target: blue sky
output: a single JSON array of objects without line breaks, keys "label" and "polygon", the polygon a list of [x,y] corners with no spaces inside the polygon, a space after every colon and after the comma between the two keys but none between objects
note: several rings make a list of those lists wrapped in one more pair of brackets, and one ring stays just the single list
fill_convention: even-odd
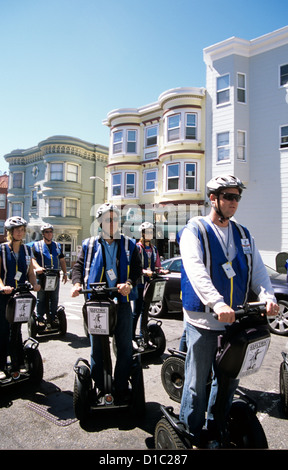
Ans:
[{"label": "blue sky", "polygon": [[68,135],[93,143],[109,146],[109,130],[101,123],[112,109],[124,107],[139,107],[156,101],[161,93],[171,88],[185,86],[205,87],[205,69],[202,49],[233,36],[250,40],[288,25],[288,0],[216,0],[144,0],[0,0],[0,58],[1,62],[0,83],[0,172],[8,169],[3,156],[15,149],[32,147],[48,137],[55,135]]}]

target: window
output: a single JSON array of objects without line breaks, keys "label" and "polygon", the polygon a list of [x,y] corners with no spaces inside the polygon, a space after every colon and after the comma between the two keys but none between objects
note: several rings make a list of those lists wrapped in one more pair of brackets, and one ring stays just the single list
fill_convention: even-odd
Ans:
[{"label": "window", "polygon": [[229,142],[229,132],[223,132],[225,133],[221,133],[217,134],[217,161],[221,161],[229,159],[230,155]]},{"label": "window", "polygon": [[125,178],[125,196],[129,196],[131,197],[135,196],[135,181],[136,177],[135,173],[126,173]]},{"label": "window", "polygon": [[4,235],[5,231],[5,227],[4,229],[5,225],[4,227],[5,222],[4,220],[0,220],[0,235]]},{"label": "window", "polygon": [[242,103],[246,103],[246,78],[245,74],[239,73],[237,75],[237,101]]},{"label": "window", "polygon": [[36,208],[37,206],[37,189],[33,189],[31,192],[31,206],[32,208]]},{"label": "window", "polygon": [[62,199],[58,198],[50,198],[48,204],[49,204],[48,209],[48,215],[51,216],[62,216]]},{"label": "window", "polygon": [[24,174],[22,172],[16,173],[12,173],[12,188],[23,188],[23,180]]},{"label": "window", "polygon": [[238,131],[237,134],[237,159],[239,160],[246,161],[246,133],[243,131]]},{"label": "window", "polygon": [[194,163],[186,163],[185,166],[185,189],[188,190],[194,190],[196,187],[196,164]]},{"label": "window", "polygon": [[280,66],[280,86],[284,86],[288,84],[288,64],[287,64]]},{"label": "window", "polygon": [[118,131],[113,133],[113,154],[121,153],[123,150],[123,131]]},{"label": "window", "polygon": [[157,171],[158,170],[144,171],[144,192],[154,191],[156,189]]},{"label": "window", "polygon": [[281,129],[280,146],[280,148],[287,148],[288,146],[288,125],[286,126],[282,126]]},{"label": "window", "polygon": [[11,203],[10,210],[11,208],[11,217],[18,216],[22,217],[22,204],[20,203]]},{"label": "window", "polygon": [[67,181],[76,182],[80,181],[79,180],[78,177],[79,179],[78,172],[79,174],[79,169],[78,165],[76,165],[68,163],[67,166]]},{"label": "window", "polygon": [[217,78],[217,105],[223,104],[229,102],[230,100],[230,79],[229,74],[228,74],[218,77]]},{"label": "window", "polygon": [[127,133],[127,153],[136,153],[136,134],[137,134],[136,130],[128,130]]},{"label": "window", "polygon": [[145,146],[148,147],[157,145],[158,127],[156,126],[153,126],[146,128],[146,137]]},{"label": "window", "polygon": [[2,193],[1,195],[0,193],[0,209],[5,209],[6,207],[6,194]]},{"label": "window", "polygon": [[167,168],[167,190],[178,190],[179,188],[179,165],[178,163],[176,164],[169,164]]},{"label": "window", "polygon": [[169,143],[171,141],[178,140],[180,137],[180,114],[176,114],[168,117],[168,139]]},{"label": "window", "polygon": [[186,121],[185,138],[194,140],[198,137],[196,135],[197,121],[197,117],[196,113],[187,113],[186,116]]},{"label": "window", "polygon": [[112,196],[120,196],[121,194],[121,174],[119,173],[112,175]]},{"label": "window", "polygon": [[63,163],[51,163],[50,166],[50,180],[57,181],[63,181]]},{"label": "window", "polygon": [[68,199],[67,197],[66,202],[66,216],[69,217],[77,217],[77,200],[75,199]]}]

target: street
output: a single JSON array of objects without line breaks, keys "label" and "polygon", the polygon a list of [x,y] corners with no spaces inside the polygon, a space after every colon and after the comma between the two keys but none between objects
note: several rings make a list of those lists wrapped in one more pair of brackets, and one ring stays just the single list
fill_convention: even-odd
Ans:
[{"label": "street", "polygon": [[[92,414],[85,427],[81,427],[74,414],[72,401],[74,377],[73,366],[78,358],[82,357],[90,361],[90,351],[89,342],[84,333],[81,308],[83,303],[83,296],[72,299],[70,295],[71,280],[65,285],[61,284],[60,303],[65,306],[68,326],[66,337],[53,336],[37,338],[44,366],[44,377],[41,386],[36,389],[15,386],[0,395],[1,432],[0,449],[4,450],[106,450],[148,450],[154,447],[153,434],[156,423],[161,418],[160,404],[173,406],[177,412],[179,405],[168,398],[161,382],[161,366],[167,354],[167,350],[160,359],[149,365],[144,365],[144,374],[147,416],[141,421],[136,421],[124,411],[99,411]],[[261,371],[240,381],[242,389],[248,391],[258,404],[258,415],[266,434],[270,449],[288,449],[288,420],[284,415],[280,406],[279,385],[279,368],[282,361],[281,351],[288,351],[288,338],[272,335],[270,348],[265,358]],[[163,319],[162,327],[166,336],[167,347],[178,347],[182,329],[181,318],[171,317]],[[27,337],[27,325],[22,325],[23,337]]]}]

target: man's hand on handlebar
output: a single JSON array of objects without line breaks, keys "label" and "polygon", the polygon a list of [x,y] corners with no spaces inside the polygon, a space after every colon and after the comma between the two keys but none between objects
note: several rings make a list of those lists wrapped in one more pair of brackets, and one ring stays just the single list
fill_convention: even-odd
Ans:
[{"label": "man's hand on handlebar", "polygon": [[278,304],[272,301],[267,301],[266,306],[267,317],[268,316],[273,316],[278,315],[279,311],[279,307]]},{"label": "man's hand on handlebar", "polygon": [[81,292],[82,288],[81,284],[77,283],[76,284],[72,286],[71,292],[71,296],[74,297],[75,297],[79,296],[80,292]]},{"label": "man's hand on handlebar", "polygon": [[218,321],[228,323],[233,323],[235,320],[235,313],[233,309],[227,305],[224,305],[220,307],[214,312],[216,313],[218,317]]}]

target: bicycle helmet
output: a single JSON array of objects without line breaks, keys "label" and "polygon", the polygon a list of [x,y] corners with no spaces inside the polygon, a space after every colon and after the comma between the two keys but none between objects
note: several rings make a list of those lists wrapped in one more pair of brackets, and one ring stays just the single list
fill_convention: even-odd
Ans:
[{"label": "bicycle helmet", "polygon": [[40,230],[42,234],[44,230],[46,230],[50,229],[54,231],[54,229],[53,225],[49,224],[50,223],[46,223],[42,225],[40,229]]},{"label": "bicycle helmet", "polygon": [[6,230],[10,230],[16,227],[24,226],[25,228],[27,225],[27,221],[21,217],[19,216],[9,217],[5,222],[5,226]]},{"label": "bicycle helmet", "polygon": [[245,189],[245,187],[241,180],[234,176],[230,175],[224,175],[220,176],[217,176],[211,179],[207,184],[207,195],[209,198],[210,194],[216,194],[221,190],[225,188],[236,188],[238,189],[240,194],[241,194],[243,189]]},{"label": "bicycle helmet", "polygon": [[103,215],[108,212],[112,211],[118,214],[119,216],[120,212],[117,206],[110,203],[103,203],[98,209],[96,213],[96,219],[100,218]]},{"label": "bicycle helmet", "polygon": [[147,222],[143,222],[139,227],[139,231],[142,231],[148,229],[153,229],[154,227],[152,223],[145,221]]}]

